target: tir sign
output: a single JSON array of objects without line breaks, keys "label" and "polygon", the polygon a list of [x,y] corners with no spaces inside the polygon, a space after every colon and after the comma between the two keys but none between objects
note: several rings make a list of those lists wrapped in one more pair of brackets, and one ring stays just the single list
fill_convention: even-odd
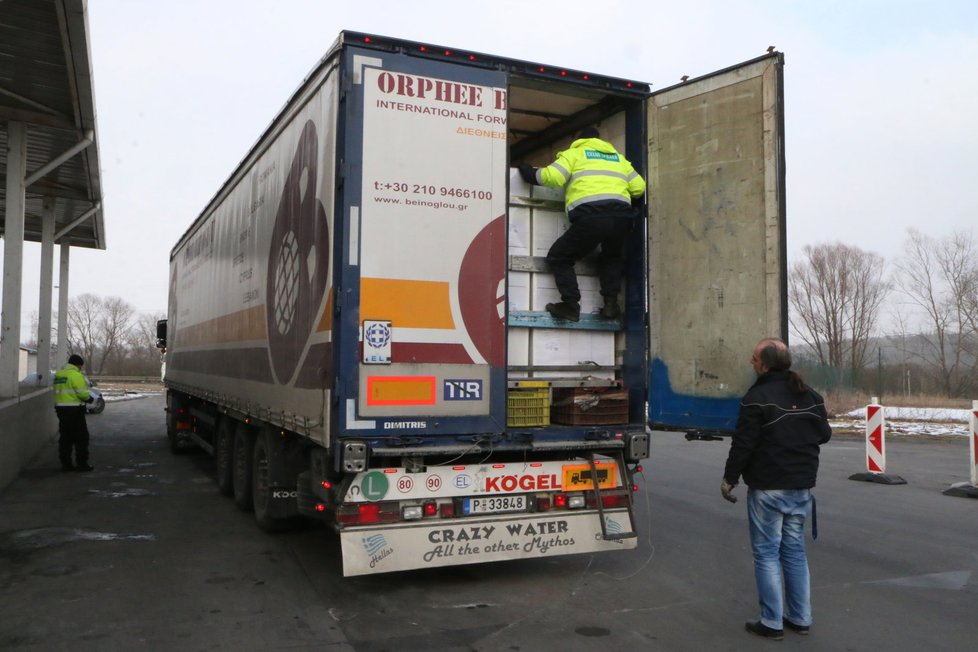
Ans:
[{"label": "tir sign", "polygon": [[482,400],[483,396],[483,381],[480,379],[446,379],[444,382],[444,389],[443,400],[447,401],[468,400]]}]

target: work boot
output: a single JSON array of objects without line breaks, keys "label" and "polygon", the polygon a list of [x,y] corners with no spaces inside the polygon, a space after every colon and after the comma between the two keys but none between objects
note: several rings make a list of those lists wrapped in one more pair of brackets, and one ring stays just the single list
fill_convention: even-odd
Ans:
[{"label": "work boot", "polygon": [[808,635],[810,632],[810,626],[798,625],[794,623],[786,618],[784,618],[783,623],[784,627],[802,635]]},{"label": "work boot", "polygon": [[604,305],[600,312],[602,318],[610,320],[615,320],[620,318],[622,313],[621,309],[618,303],[617,297],[606,296],[604,299]]},{"label": "work boot", "polygon": [[75,467],[75,471],[80,472],[90,472],[94,470],[94,467],[91,466],[87,464],[83,464]]},{"label": "work boot", "polygon": [[568,321],[577,322],[580,320],[580,303],[561,302],[557,303],[550,303],[546,304],[545,308],[554,318]]},{"label": "work boot", "polygon": [[784,636],[783,629],[774,629],[766,626],[759,621],[749,621],[745,623],[746,631],[764,638],[772,640],[783,640]]}]

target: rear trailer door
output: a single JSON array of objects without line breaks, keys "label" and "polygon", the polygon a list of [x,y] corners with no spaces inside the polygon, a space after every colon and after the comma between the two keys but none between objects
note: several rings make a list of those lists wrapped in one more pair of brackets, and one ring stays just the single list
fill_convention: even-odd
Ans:
[{"label": "rear trailer door", "polygon": [[783,104],[783,54],[776,53],[652,94],[648,102],[649,166],[650,197],[649,250],[650,373],[649,420],[654,428],[730,432],[735,426],[740,398],[755,379],[748,359],[757,341],[766,336],[787,337]]},{"label": "rear trailer door", "polygon": [[347,77],[345,194],[348,231],[343,259],[343,330],[349,335],[356,332],[356,345],[343,348],[340,376],[344,378],[341,417],[344,432],[358,436],[453,435],[498,432],[505,427],[506,390],[505,363],[506,184],[508,179],[506,136],[506,76],[498,70],[448,63],[396,51],[350,48],[344,53]]}]

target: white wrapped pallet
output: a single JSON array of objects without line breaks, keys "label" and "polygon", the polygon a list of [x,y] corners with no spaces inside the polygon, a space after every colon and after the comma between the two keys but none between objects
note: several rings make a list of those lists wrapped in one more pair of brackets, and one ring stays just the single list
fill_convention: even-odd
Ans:
[{"label": "white wrapped pallet", "polygon": [[511,206],[509,209],[508,252],[510,256],[530,256],[531,234],[531,209],[527,207]]},{"label": "white wrapped pallet", "polygon": [[508,284],[509,286],[507,300],[510,311],[526,311],[535,309],[531,301],[531,290],[530,285],[532,276],[540,276],[534,275],[529,272],[522,272],[510,271],[508,277]]},{"label": "white wrapped pallet", "polygon": [[531,255],[535,257],[545,257],[554,241],[571,227],[565,212],[535,208],[532,211],[531,234]]}]

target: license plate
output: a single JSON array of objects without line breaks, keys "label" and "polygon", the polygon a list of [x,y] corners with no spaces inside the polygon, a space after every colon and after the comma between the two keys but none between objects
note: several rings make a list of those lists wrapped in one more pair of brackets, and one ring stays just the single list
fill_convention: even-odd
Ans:
[{"label": "license plate", "polygon": [[526,495],[507,495],[505,496],[500,496],[473,498],[467,498],[462,500],[462,509],[463,515],[509,512],[526,511],[527,503]]}]

